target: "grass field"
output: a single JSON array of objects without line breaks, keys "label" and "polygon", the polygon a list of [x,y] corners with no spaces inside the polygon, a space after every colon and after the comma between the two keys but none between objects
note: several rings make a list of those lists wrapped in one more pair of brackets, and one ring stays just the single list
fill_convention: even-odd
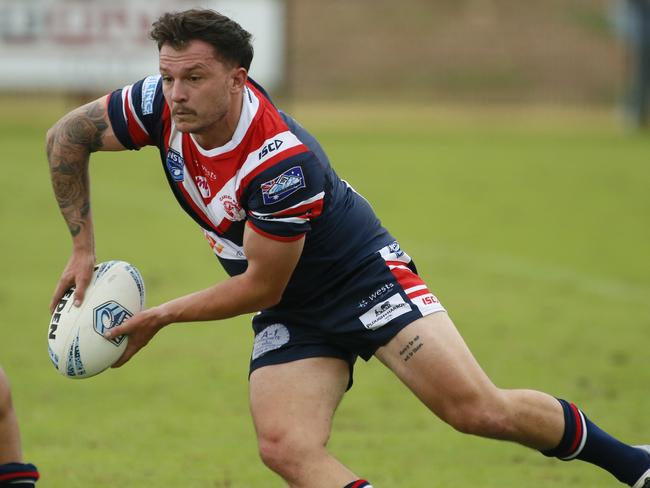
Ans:
[{"label": "grass field", "polygon": [[[296,107],[295,112],[322,141],[339,173],[369,199],[384,222],[416,260],[421,274],[444,303],[481,363],[499,386],[541,389],[576,402],[605,429],[632,443],[650,443],[650,370],[647,363],[650,338],[650,138],[622,133],[607,116],[549,112],[489,113],[443,110]],[[40,466],[43,488],[140,488],[144,487],[271,488],[284,486],[258,459],[247,403],[247,368],[252,336],[247,316],[219,323],[187,324],[167,328],[126,367],[76,382],[59,376],[48,361],[46,338],[50,294],[69,254],[69,238],[51,192],[43,147],[44,131],[62,113],[64,107],[5,101],[0,126],[3,190],[0,194],[2,237],[0,300],[1,311],[0,362],[10,376],[27,459]],[[617,487],[610,475],[581,463],[560,463],[518,446],[459,435],[428,413],[377,361],[357,364],[355,384],[337,413],[330,449],[377,487]],[[134,153],[98,154],[91,163],[98,260],[123,259],[138,265],[148,287],[149,305],[204,287],[225,277],[197,228],[178,208],[164,180],[155,149]]]}]

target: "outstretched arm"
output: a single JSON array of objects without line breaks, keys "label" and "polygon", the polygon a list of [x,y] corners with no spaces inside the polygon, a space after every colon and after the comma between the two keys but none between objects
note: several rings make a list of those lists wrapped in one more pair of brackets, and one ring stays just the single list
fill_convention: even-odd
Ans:
[{"label": "outstretched arm", "polygon": [[101,150],[108,151],[125,149],[113,133],[106,109],[106,96],[71,111],[56,123],[47,133],[46,142],[52,185],[61,212],[70,232],[73,243],[72,254],[56,287],[50,305],[51,312],[67,289],[76,285],[75,303],[81,303],[87,286],[90,280],[95,262],[94,234],[91,215],[88,166],[90,153]]},{"label": "outstretched arm", "polygon": [[129,360],[137,351],[146,345],[160,329],[169,324],[176,322],[215,320],[223,319],[268,308],[278,303],[301,256],[304,244],[304,237],[291,242],[282,242],[270,239],[257,233],[247,225],[244,234],[244,250],[247,256],[248,266],[244,273],[227,279],[209,288],[183,296],[136,314],[121,325],[108,330],[106,337],[110,339],[123,334],[129,335],[129,342],[121,358],[113,366],[119,367]]}]

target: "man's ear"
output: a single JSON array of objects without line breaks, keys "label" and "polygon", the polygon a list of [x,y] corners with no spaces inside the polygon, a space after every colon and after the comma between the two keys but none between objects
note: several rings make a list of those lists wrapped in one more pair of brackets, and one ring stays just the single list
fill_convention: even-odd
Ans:
[{"label": "man's ear", "polygon": [[243,91],[248,75],[247,71],[244,67],[239,67],[234,69],[231,78],[231,90],[236,93]]}]

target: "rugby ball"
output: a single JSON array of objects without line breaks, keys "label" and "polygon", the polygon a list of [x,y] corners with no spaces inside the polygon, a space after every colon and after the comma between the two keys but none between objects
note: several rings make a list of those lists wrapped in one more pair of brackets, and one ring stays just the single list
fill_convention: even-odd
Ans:
[{"label": "rugby ball", "polygon": [[126,348],[128,337],[120,336],[107,340],[103,335],[105,331],[119,325],[144,308],[145,294],[144,282],[138,270],[132,265],[123,261],[107,261],[96,266],[82,303],[78,308],[73,305],[74,287],[68,290],[57,304],[50,321],[48,331],[48,350],[50,359],[59,373],[70,378],[87,378],[102,372],[116,362]]}]

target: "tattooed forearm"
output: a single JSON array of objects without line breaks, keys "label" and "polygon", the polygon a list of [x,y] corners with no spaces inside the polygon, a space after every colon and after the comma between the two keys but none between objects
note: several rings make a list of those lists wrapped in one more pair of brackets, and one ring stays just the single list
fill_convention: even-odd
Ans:
[{"label": "tattooed forearm", "polygon": [[62,214],[73,237],[79,234],[84,226],[88,224],[88,218],[90,210],[88,162],[90,153],[102,148],[103,135],[108,127],[104,119],[105,109],[101,103],[95,102],[75,110],[62,119],[48,132],[47,141],[47,155],[50,167],[51,177],[54,192]]}]

